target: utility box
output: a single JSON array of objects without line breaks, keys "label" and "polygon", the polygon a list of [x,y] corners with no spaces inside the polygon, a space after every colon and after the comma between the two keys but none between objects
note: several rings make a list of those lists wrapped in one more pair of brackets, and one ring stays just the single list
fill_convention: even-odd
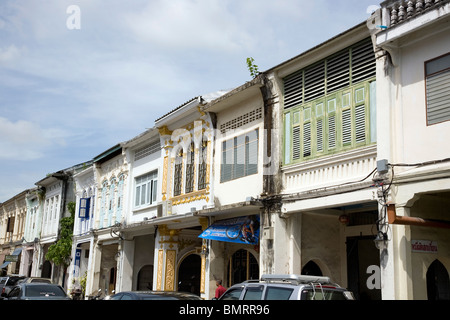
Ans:
[{"label": "utility box", "polygon": [[377,161],[377,169],[378,173],[382,174],[386,174],[389,170],[388,160],[384,159]]}]

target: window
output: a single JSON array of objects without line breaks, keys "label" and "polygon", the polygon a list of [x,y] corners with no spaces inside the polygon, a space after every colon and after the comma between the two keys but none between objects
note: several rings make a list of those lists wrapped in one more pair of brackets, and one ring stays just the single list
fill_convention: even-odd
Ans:
[{"label": "window", "polygon": [[243,300],[261,300],[263,291],[264,290],[264,286],[260,285],[252,286],[248,285],[246,290]]},{"label": "window", "polygon": [[195,162],[195,147],[193,141],[189,146],[187,155],[186,172],[186,180],[185,193],[189,193],[194,191],[194,182]]},{"label": "window", "polygon": [[139,207],[143,206],[150,205],[156,202],[157,198],[157,170],[149,173],[145,175],[139,177],[135,179],[135,207]]},{"label": "window", "polygon": [[284,78],[284,105],[285,109],[284,120],[285,125],[284,140],[284,164],[298,162],[366,145],[376,141],[375,122],[375,88],[376,64],[375,57],[370,39],[366,39],[358,43],[294,73]]},{"label": "window", "polygon": [[259,131],[257,129],[246,134],[241,135],[225,141],[222,144],[222,153],[221,176],[221,182],[224,182],[250,175],[257,173],[258,159],[258,137]]},{"label": "window", "polygon": [[265,300],[289,300],[290,297],[293,291],[293,289],[289,288],[276,287],[268,286],[266,290],[266,295]]},{"label": "window", "polygon": [[450,120],[450,52],[448,54],[425,63],[426,85],[427,125],[431,125]]},{"label": "window", "polygon": [[299,162],[342,151],[368,145],[375,141],[376,135],[372,133],[371,127],[375,127],[376,116],[371,111],[374,106],[371,96],[375,96],[375,81],[369,81],[316,99],[305,104],[286,110],[284,115],[285,129],[285,143],[284,159],[285,163]]},{"label": "window", "polygon": [[177,196],[181,194],[182,184],[182,179],[183,159],[183,151],[180,147],[180,149],[177,153],[175,160],[174,177],[174,187],[173,196]]},{"label": "window", "polygon": [[202,143],[200,152],[199,157],[198,181],[198,190],[201,190],[206,188],[207,182],[207,162],[208,144],[207,140],[203,140]]},{"label": "window", "polygon": [[313,288],[315,289],[308,289],[303,291],[302,294],[305,298],[305,300],[347,300],[344,293],[345,292],[332,290],[325,289],[318,287]]},{"label": "window", "polygon": [[221,300],[239,300],[239,298],[242,292],[243,288],[238,288],[236,289],[232,289],[225,293],[221,298]]},{"label": "window", "polygon": [[90,200],[90,198],[82,198],[80,199],[79,218],[82,219],[89,219]]}]

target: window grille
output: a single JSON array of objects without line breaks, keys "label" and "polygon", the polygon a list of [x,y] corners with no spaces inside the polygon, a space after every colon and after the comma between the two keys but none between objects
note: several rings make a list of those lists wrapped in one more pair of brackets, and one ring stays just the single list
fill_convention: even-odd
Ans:
[{"label": "window grille", "polygon": [[206,188],[207,181],[206,176],[207,178],[207,155],[208,143],[205,139],[204,141],[203,139],[201,149],[199,156],[199,160],[198,179],[198,190],[201,190]]},{"label": "window grille", "polygon": [[190,145],[187,156],[186,171],[186,180],[185,193],[189,193],[194,191],[194,182],[195,158],[194,160],[195,154],[195,147],[193,141]]},{"label": "window grille", "polygon": [[181,148],[180,148],[175,159],[174,178],[174,193],[173,191],[174,196],[177,196],[181,194],[182,184],[182,178],[183,158],[183,152]]}]

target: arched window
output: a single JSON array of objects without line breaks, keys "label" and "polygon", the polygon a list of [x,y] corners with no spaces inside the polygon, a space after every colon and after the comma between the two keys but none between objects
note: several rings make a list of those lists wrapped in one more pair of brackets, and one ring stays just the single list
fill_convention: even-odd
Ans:
[{"label": "arched window", "polygon": [[428,300],[450,300],[450,284],[449,275],[445,267],[439,260],[435,260],[430,266],[428,270],[426,275]]},{"label": "arched window", "polygon": [[198,179],[198,190],[201,190],[206,188],[207,181],[206,176],[207,178],[207,155],[208,143],[206,139],[202,140],[201,149],[199,154],[199,158]]},{"label": "arched window", "polygon": [[182,177],[183,157],[183,152],[182,148],[180,148],[177,153],[175,158],[174,179],[174,187],[173,196],[177,196],[181,194],[182,184]]},{"label": "arched window", "polygon": [[194,181],[195,161],[195,146],[193,141],[188,148],[187,154],[186,171],[186,178],[185,193],[189,193],[194,191]]},{"label": "arched window", "polygon": [[311,261],[309,261],[302,269],[301,275],[310,275],[319,276],[323,276],[322,272],[320,268],[315,262]]},{"label": "arched window", "polygon": [[234,284],[242,282],[248,280],[252,280],[259,279],[259,269],[258,262],[254,256],[248,250],[240,249],[234,253],[230,259],[228,269],[228,274],[229,278],[228,285],[230,286]]}]

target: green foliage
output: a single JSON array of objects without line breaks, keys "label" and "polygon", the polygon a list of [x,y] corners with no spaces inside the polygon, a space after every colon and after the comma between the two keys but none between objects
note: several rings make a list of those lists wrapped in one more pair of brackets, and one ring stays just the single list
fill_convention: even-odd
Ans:
[{"label": "green foliage", "polygon": [[252,78],[254,78],[259,75],[258,67],[255,63],[254,65],[254,58],[250,57],[248,58],[247,59],[247,66],[249,71]]},{"label": "green foliage", "polygon": [[74,221],[75,209],[76,205],[75,202],[68,202],[67,207],[72,216],[61,218],[60,223],[60,229],[59,240],[54,244],[50,246],[46,255],[46,259],[53,262],[56,265],[63,265],[67,267],[69,263],[69,258],[71,254],[72,246],[72,240]]}]

